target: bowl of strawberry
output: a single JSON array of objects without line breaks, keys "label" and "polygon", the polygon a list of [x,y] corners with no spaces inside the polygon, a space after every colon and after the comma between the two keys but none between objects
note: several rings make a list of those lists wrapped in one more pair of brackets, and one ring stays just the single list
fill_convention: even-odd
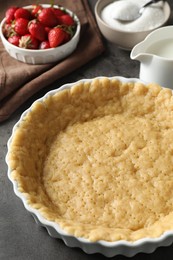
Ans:
[{"label": "bowl of strawberry", "polygon": [[67,57],[76,49],[80,35],[80,22],[77,16],[71,11],[65,8],[56,5],[40,4],[39,4],[22,7],[13,6],[8,8],[5,14],[5,16],[0,25],[0,34],[3,45],[10,56],[20,61],[31,64],[41,64],[57,62]]}]

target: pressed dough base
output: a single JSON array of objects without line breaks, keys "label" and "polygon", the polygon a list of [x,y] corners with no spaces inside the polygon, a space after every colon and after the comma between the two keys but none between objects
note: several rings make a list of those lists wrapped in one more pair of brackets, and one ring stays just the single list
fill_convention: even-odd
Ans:
[{"label": "pressed dough base", "polygon": [[42,103],[36,102],[29,113],[25,117],[16,131],[12,141],[9,159],[13,178],[17,180],[20,191],[25,193],[29,203],[40,211],[45,218],[56,222],[70,234],[86,238],[92,241],[102,240],[114,241],[123,239],[133,241],[146,237],[157,237],[167,230],[173,229],[173,143],[173,99],[171,91],[153,84],[146,86],[139,83],[124,83],[106,78],[93,80],[89,83],[81,83],[47,98]]}]

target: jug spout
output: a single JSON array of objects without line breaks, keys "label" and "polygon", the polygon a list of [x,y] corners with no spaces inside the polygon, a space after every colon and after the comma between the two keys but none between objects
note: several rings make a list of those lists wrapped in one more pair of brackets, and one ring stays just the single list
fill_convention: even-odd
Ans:
[{"label": "jug spout", "polygon": [[131,59],[140,61],[142,63],[151,62],[153,55],[152,55],[146,51],[146,49],[145,42],[142,42],[133,47],[132,51],[131,52],[130,57]]},{"label": "jug spout", "polygon": [[148,48],[146,44],[146,41],[144,41],[134,46],[134,47],[131,52],[131,56],[130,54],[131,59],[136,60],[137,60],[140,62],[139,79],[140,79],[145,82],[153,81],[153,74],[155,74],[155,68],[154,70],[155,65],[152,63],[157,63],[152,54],[147,51]]}]

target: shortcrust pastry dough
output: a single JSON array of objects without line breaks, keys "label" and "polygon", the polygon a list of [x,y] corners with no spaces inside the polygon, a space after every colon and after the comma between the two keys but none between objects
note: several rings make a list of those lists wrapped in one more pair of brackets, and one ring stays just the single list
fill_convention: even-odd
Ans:
[{"label": "shortcrust pastry dough", "polygon": [[138,83],[123,83],[116,79],[102,78],[74,85],[71,89],[64,90],[46,98],[41,102],[35,102],[30,111],[24,118],[16,130],[10,146],[9,161],[13,178],[17,181],[19,190],[26,196],[30,205],[38,210],[47,219],[58,223],[67,233],[86,238],[91,241],[104,240],[109,241],[124,240],[133,241],[147,237],[158,237],[166,231],[173,229],[173,98],[171,90],[162,88],[156,84],[145,85]]}]

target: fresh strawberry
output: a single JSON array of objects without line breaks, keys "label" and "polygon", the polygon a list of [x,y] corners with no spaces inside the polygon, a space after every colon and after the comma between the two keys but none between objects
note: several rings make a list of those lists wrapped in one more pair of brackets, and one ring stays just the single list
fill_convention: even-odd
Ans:
[{"label": "fresh strawberry", "polygon": [[16,11],[18,8],[19,7],[13,6],[9,8],[8,8],[5,14],[6,22],[7,23],[11,23],[14,19],[14,15]]},{"label": "fresh strawberry", "polygon": [[13,28],[12,24],[5,23],[3,27],[3,33],[6,38],[8,38],[13,35],[16,35],[16,33]]},{"label": "fresh strawberry", "polygon": [[26,19],[22,18],[17,18],[19,19],[16,19],[14,27],[15,32],[20,35],[24,35],[28,33],[28,22],[30,22]]},{"label": "fresh strawberry", "polygon": [[32,9],[31,13],[33,17],[37,17],[38,13],[44,8],[40,5],[32,5]]},{"label": "fresh strawberry", "polygon": [[14,14],[15,19],[22,18],[29,20],[31,19],[31,12],[29,10],[22,8],[18,8]]},{"label": "fresh strawberry", "polygon": [[76,28],[74,19],[70,15],[66,13],[65,9],[59,8],[54,8],[52,3],[52,7],[46,8],[38,4],[34,4],[30,10],[20,7],[13,6],[9,8],[6,12],[6,21],[3,27],[3,33],[7,40],[11,43],[22,48],[33,49],[42,49],[53,48],[63,44],[69,41],[73,36],[75,32]]},{"label": "fresh strawberry", "polygon": [[46,34],[45,27],[40,22],[36,20],[31,20],[33,21],[30,21],[28,25],[28,29],[31,35],[40,41],[44,41],[47,37],[47,32]]},{"label": "fresh strawberry", "polygon": [[45,30],[48,35],[49,31],[53,28],[45,26]]},{"label": "fresh strawberry", "polygon": [[19,41],[21,37],[17,35],[14,35],[10,37],[9,36],[8,40],[10,43],[16,46],[19,46]]},{"label": "fresh strawberry", "polygon": [[38,19],[41,23],[45,25],[45,26],[52,27],[56,26],[58,23],[58,21],[53,11],[52,12],[52,8],[44,8],[46,9],[42,9],[40,13],[38,15]]},{"label": "fresh strawberry", "polygon": [[52,10],[57,18],[59,18],[59,16],[65,15],[65,12],[62,10],[58,8],[52,8]]},{"label": "fresh strawberry", "polygon": [[64,31],[65,35],[64,34],[64,39],[63,43],[67,43],[71,38],[71,36],[68,32]]},{"label": "fresh strawberry", "polygon": [[19,47],[27,49],[38,49],[39,45],[39,41],[32,36],[33,35],[27,34],[23,36],[22,36],[19,42]]},{"label": "fresh strawberry", "polygon": [[58,18],[58,20],[60,24],[64,24],[70,26],[74,25],[75,23],[74,19],[70,16],[70,15],[66,14],[61,16]]},{"label": "fresh strawberry", "polygon": [[42,41],[40,44],[39,49],[46,49],[50,48],[50,44],[49,41]]},{"label": "fresh strawberry", "polygon": [[53,48],[58,46],[62,44],[65,38],[65,33],[63,29],[58,27],[54,27],[56,28],[51,29],[49,33],[48,34],[48,38],[50,45],[51,48]]}]

